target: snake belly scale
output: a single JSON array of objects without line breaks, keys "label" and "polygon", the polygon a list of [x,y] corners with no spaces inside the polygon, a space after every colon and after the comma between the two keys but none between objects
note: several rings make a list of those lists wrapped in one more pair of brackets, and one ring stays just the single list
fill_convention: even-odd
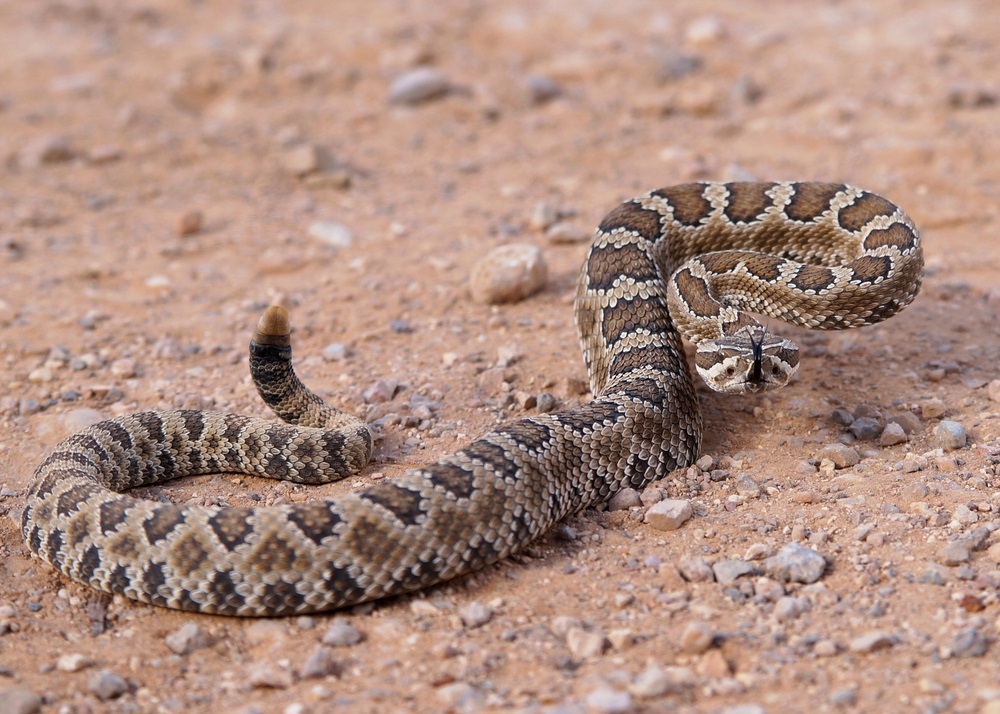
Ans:
[{"label": "snake belly scale", "polygon": [[795,344],[767,333],[750,312],[824,330],[872,324],[893,315],[915,298],[923,274],[919,234],[906,214],[888,200],[848,185],[809,183],[695,183],[652,191],[617,207],[600,224],[580,276],[574,313],[594,397],[589,402],[507,423],[438,462],[335,498],[252,509],[152,502],[120,492],[194,474],[238,472],[313,484],[342,478],[361,469],[371,454],[372,438],[366,424],[327,405],[300,383],[292,368],[287,314],[280,308],[268,308],[251,340],[251,371],[260,394],[285,423],[214,412],[188,411],[144,412],[101,422],[60,442],[35,471],[23,509],[21,532],[29,549],[73,581],[159,606],[216,614],[262,616],[323,611],[430,586],[493,564],[533,541],[566,516],[606,500],[623,487],[639,488],[698,458],[702,427],[693,380],[683,351],[681,333],[696,344],[695,368],[715,390],[749,393],[784,385],[797,367]]}]

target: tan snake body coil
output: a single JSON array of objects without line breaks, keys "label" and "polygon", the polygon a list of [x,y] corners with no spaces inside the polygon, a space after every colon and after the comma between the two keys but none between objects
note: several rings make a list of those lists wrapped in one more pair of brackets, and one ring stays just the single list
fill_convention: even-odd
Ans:
[{"label": "tan snake body coil", "polygon": [[595,398],[588,403],[508,423],[439,462],[334,499],[249,509],[156,503],[116,492],[185,475],[235,471],[313,484],[343,477],[362,468],[372,449],[367,425],[326,405],[300,384],[291,367],[287,315],[275,307],[266,312],[251,343],[251,370],[263,398],[290,425],[213,412],[181,411],[135,414],[100,423],[61,442],[37,469],[23,509],[22,534],[30,550],[76,581],[155,605],[228,615],[280,615],[325,610],[421,588],[482,568],[525,546],[566,516],[605,500],[625,486],[639,488],[698,458],[701,419],[678,328],[697,344],[696,366],[713,387],[727,391],[757,391],[786,383],[798,361],[794,345],[766,334],[744,309],[822,330],[852,327],[884,320],[912,301],[919,287],[923,267],[918,235],[906,214],[885,199],[844,185],[810,183],[712,183],[675,186],[646,194],[615,209],[601,223],[580,278],[575,315]]}]

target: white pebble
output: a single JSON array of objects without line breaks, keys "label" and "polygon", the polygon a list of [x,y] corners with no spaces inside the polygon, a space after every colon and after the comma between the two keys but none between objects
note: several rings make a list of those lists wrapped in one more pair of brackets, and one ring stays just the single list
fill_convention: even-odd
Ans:
[{"label": "white pebble", "polygon": [[403,74],[392,83],[389,90],[389,99],[392,103],[413,105],[443,96],[450,90],[450,83],[446,75],[439,70],[431,67],[418,67]]},{"label": "white pebble", "polygon": [[332,247],[339,248],[343,248],[350,247],[353,242],[353,235],[351,230],[346,226],[338,222],[330,220],[322,220],[312,223],[309,227],[307,233],[310,237]]},{"label": "white pebble", "polygon": [[337,621],[330,626],[322,638],[322,644],[334,647],[345,647],[352,646],[360,642],[363,638],[363,634],[347,622]]},{"label": "white pebble", "polygon": [[597,658],[603,653],[609,644],[603,632],[599,631],[590,631],[575,627],[568,630],[566,634],[566,643],[572,657],[578,661]]},{"label": "white pebble", "polygon": [[209,644],[207,636],[197,623],[187,623],[172,633],[166,636],[164,640],[168,648],[176,654],[181,655],[187,655],[198,649],[206,647]]},{"label": "white pebble", "polygon": [[459,616],[464,626],[471,629],[479,627],[486,624],[492,619],[494,612],[491,608],[476,601],[472,601],[459,610]]},{"label": "white pebble", "polygon": [[586,698],[586,704],[589,710],[603,714],[625,714],[633,710],[634,706],[632,697],[629,693],[612,689],[608,687],[601,687],[590,693]]},{"label": "white pebble", "polygon": [[653,505],[647,510],[644,519],[650,526],[659,530],[670,531],[676,530],[693,515],[693,509],[689,500],[671,499],[664,499]]},{"label": "white pebble", "polygon": [[63,672],[76,672],[93,665],[93,662],[84,655],[80,653],[72,653],[62,655],[57,659],[56,666],[57,670]]},{"label": "white pebble", "polygon": [[943,420],[934,428],[932,446],[948,451],[964,448],[966,446],[968,437],[965,429],[963,425],[955,421]]},{"label": "white pebble", "polygon": [[493,249],[472,268],[469,280],[469,288],[473,301],[484,304],[495,304],[519,301],[535,293],[546,285],[548,269],[542,252],[538,247],[528,244],[509,244]]},{"label": "white pebble", "polygon": [[785,545],[776,555],[766,559],[763,564],[767,573],[776,580],[783,582],[814,583],[824,574],[826,566],[826,560],[819,552],[793,542]]}]

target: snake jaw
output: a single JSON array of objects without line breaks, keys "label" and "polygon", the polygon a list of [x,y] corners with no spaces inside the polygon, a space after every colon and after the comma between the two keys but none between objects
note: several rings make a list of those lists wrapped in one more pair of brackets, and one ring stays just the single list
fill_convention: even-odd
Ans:
[{"label": "snake jaw", "polygon": [[728,393],[754,394],[786,386],[796,372],[799,362],[799,347],[790,340],[767,334],[763,329],[756,336],[748,330],[734,336],[699,342],[696,349],[695,369],[709,387],[716,391]]}]

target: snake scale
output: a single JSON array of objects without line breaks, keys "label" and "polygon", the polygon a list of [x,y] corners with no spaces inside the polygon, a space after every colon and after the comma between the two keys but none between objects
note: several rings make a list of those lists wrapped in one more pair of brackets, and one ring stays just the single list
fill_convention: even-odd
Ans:
[{"label": "snake scale", "polygon": [[579,279],[574,313],[594,397],[592,401],[510,422],[438,462],[331,499],[253,508],[162,503],[125,496],[120,491],[193,474],[238,472],[313,484],[341,478],[362,468],[371,453],[372,437],[365,423],[328,406],[299,382],[292,368],[287,312],[275,306],[264,312],[250,345],[251,373],[262,397],[286,423],[203,411],[145,412],[101,422],[62,441],[37,468],[24,505],[21,532],[29,549],[74,581],[154,605],[215,614],[261,616],[323,611],[422,588],[483,568],[524,547],[566,516],[606,500],[623,487],[639,488],[698,458],[702,425],[693,382],[682,347],[681,332],[696,346],[695,369],[715,390],[748,393],[785,385],[799,363],[796,345],[768,333],[750,313],[823,330],[872,324],[892,316],[914,298],[921,282],[923,261],[917,230],[903,211],[881,196],[845,185],[816,183],[693,183],[653,191],[618,206],[600,223]]}]

